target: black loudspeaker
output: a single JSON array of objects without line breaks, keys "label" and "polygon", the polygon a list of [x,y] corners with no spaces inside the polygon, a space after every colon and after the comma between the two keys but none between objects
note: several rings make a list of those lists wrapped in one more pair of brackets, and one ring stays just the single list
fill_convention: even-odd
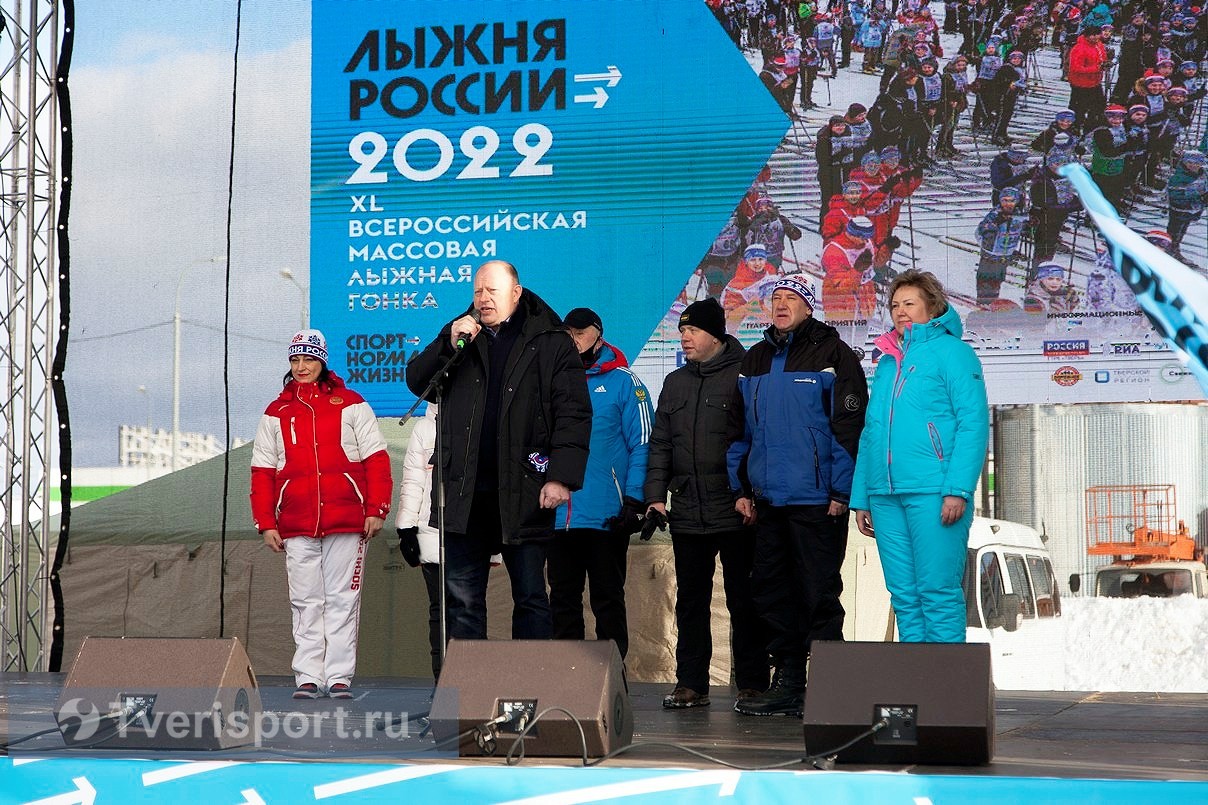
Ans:
[{"label": "black loudspeaker", "polygon": [[104,748],[223,749],[254,743],[261,710],[261,699],[257,681],[244,648],[236,638],[201,639],[187,638],[120,638],[86,637],[55,707],[56,720],[67,746]]},{"label": "black loudspeaker", "polygon": [[865,642],[813,642],[811,652],[803,716],[806,751],[812,754],[827,752],[846,743],[884,718],[890,725],[837,754],[838,762],[872,764],[979,765],[992,759],[994,736],[994,687],[992,682],[990,647],[986,644],[895,643]]},{"label": "black loudspeaker", "polygon": [[[497,749],[505,753],[519,732],[547,708],[558,707],[570,712],[582,727],[588,756],[598,757],[631,742],[633,730],[632,712],[618,650],[612,641],[512,640],[451,640],[430,711],[433,734],[441,742],[502,717],[505,721],[494,726]],[[567,713],[553,710],[542,717],[524,738],[524,753],[529,756],[581,756],[584,750],[578,727]],[[461,756],[484,753],[475,735],[468,735],[457,744]]]}]

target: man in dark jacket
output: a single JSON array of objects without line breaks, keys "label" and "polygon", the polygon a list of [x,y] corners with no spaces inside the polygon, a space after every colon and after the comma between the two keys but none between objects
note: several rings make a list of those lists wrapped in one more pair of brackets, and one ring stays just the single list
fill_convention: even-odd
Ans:
[{"label": "man in dark jacket", "polygon": [[741,698],[756,695],[767,688],[769,664],[760,622],[751,598],[750,581],[755,536],[734,508],[726,470],[728,416],[744,350],[736,338],[726,333],[724,312],[717,300],[710,298],[690,304],[680,316],[679,327],[686,365],[667,376],[660,394],[650,446],[644,491],[650,523],[668,517],[667,494],[671,493],[670,523],[677,584],[675,610],[678,638],[676,649],[676,687],[663,701],[664,708],[675,709],[709,705],[709,668],[712,652],[710,617],[713,581],[718,554],[722,562],[727,607],[730,613],[735,675]]},{"label": "man in dark jacket", "polygon": [[775,284],[771,298],[772,322],[762,341],[751,348],[743,360],[731,412],[732,443],[727,454],[727,468],[736,510],[757,529],[751,582],[755,604],[769,635],[768,649],[777,671],[767,692],[737,701],[734,710],[747,715],[801,715],[804,694],[806,662],[813,640],[841,640],[844,611],[839,599],[842,589],[841,568],[846,549],[849,499],[855,459],[868,399],[867,383],[859,359],[832,326],[813,319],[814,296],[803,275],[786,275]]},{"label": "man in dark jacket", "polygon": [[833,196],[841,194],[843,183],[847,180],[854,162],[855,151],[849,124],[843,116],[835,115],[830,118],[828,124],[819,129],[816,135],[815,157],[818,168],[818,184],[820,191],[820,205],[819,224],[820,228],[828,210],[827,206],[829,201]]},{"label": "man in dark jacket", "polygon": [[1026,88],[1024,61],[1025,57],[1023,51],[1013,50],[1008,55],[1006,61],[995,73],[983,90],[987,97],[987,102],[996,113],[996,126],[991,142],[1004,146],[1010,145],[1008,131],[1020,95]]},{"label": "man in dark jacket", "polygon": [[1031,217],[1034,228],[1034,240],[1033,255],[1028,282],[1033,279],[1032,273],[1041,263],[1052,260],[1058,245],[1061,231],[1070,215],[1082,206],[1070,181],[1059,174],[1060,168],[1074,160],[1069,152],[1055,152],[1049,157],[1046,167],[1033,179],[1030,190],[1032,206]]},{"label": "man in dark jacket", "polygon": [[[486,589],[490,555],[501,552],[510,577],[514,604],[512,638],[550,638],[551,618],[544,576],[547,542],[554,528],[554,510],[582,485],[587,459],[592,417],[581,360],[559,317],[537,295],[521,287],[514,266],[500,259],[482,265],[475,276],[473,310],[450,323],[407,367],[407,385],[419,395],[448,359],[460,350],[462,354],[444,382],[439,420],[445,501],[448,638],[486,639]],[[438,518],[438,486],[433,485],[432,524]]]}]

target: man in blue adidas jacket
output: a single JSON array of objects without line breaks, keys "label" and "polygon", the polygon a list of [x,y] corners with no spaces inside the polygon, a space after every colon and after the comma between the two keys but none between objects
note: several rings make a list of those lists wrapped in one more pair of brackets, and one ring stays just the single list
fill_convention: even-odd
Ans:
[{"label": "man in blue adidas jacket", "polygon": [[856,454],[868,399],[866,378],[857,356],[832,327],[811,317],[816,301],[804,275],[786,275],[775,283],[771,299],[772,323],[761,342],[751,347],[743,361],[733,406],[732,433],[736,438],[726,456],[736,510],[757,527],[751,586],[755,605],[769,634],[768,650],[777,669],[769,690],[737,700],[734,710],[747,715],[802,715],[806,664],[812,640],[841,640],[844,611],[839,599],[842,588],[841,568],[846,548],[849,500]]},{"label": "man in blue adidas jacket", "polygon": [[586,579],[590,579],[590,603],[596,622],[596,639],[615,641],[623,659],[628,651],[628,635],[624,592],[627,550],[631,534],[639,530],[645,508],[643,490],[654,411],[647,387],[631,372],[621,352],[604,341],[601,317],[587,308],[575,308],[564,319],[585,366],[588,395],[592,405],[592,427],[586,473],[582,489],[573,493],[569,503],[557,509],[555,535],[548,552],[548,574],[554,638],[581,640],[585,637],[582,598]]}]

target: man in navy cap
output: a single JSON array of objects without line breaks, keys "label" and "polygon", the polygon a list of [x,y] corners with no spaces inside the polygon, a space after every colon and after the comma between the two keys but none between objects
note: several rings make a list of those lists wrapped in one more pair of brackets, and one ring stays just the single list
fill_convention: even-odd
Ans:
[{"label": "man in navy cap", "polygon": [[733,709],[747,715],[801,715],[806,681],[806,663],[813,640],[841,640],[844,611],[839,599],[842,588],[841,567],[846,550],[849,499],[854,463],[868,399],[866,379],[859,359],[833,327],[812,317],[816,301],[805,275],[786,275],[775,283],[771,298],[772,323],[743,359],[731,409],[731,434],[735,439],[727,452],[727,468],[736,511],[756,527],[755,552],[751,580],[754,602],[769,636],[768,645],[776,670],[771,687],[763,693],[740,698]]},{"label": "man in navy cap", "polygon": [[654,409],[647,388],[630,370],[624,354],[603,339],[604,326],[599,315],[589,308],[574,308],[563,318],[584,366],[593,419],[584,484],[555,513],[555,533],[548,550],[548,575],[554,639],[584,640],[583,597],[585,582],[590,581],[590,603],[595,620],[595,638],[615,641],[622,658],[626,656],[629,641],[624,591],[629,537],[642,528],[643,490]]}]

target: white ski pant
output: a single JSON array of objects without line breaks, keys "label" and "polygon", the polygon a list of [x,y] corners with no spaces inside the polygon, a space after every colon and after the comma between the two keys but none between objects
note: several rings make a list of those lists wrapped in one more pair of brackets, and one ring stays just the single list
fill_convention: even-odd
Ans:
[{"label": "white ski pant", "polygon": [[292,537],[284,540],[295,649],[292,665],[297,684],[314,683],[324,690],[337,683],[350,684],[355,672],[359,622],[360,588],[363,583],[366,540],[359,534],[337,534],[320,538]]}]

